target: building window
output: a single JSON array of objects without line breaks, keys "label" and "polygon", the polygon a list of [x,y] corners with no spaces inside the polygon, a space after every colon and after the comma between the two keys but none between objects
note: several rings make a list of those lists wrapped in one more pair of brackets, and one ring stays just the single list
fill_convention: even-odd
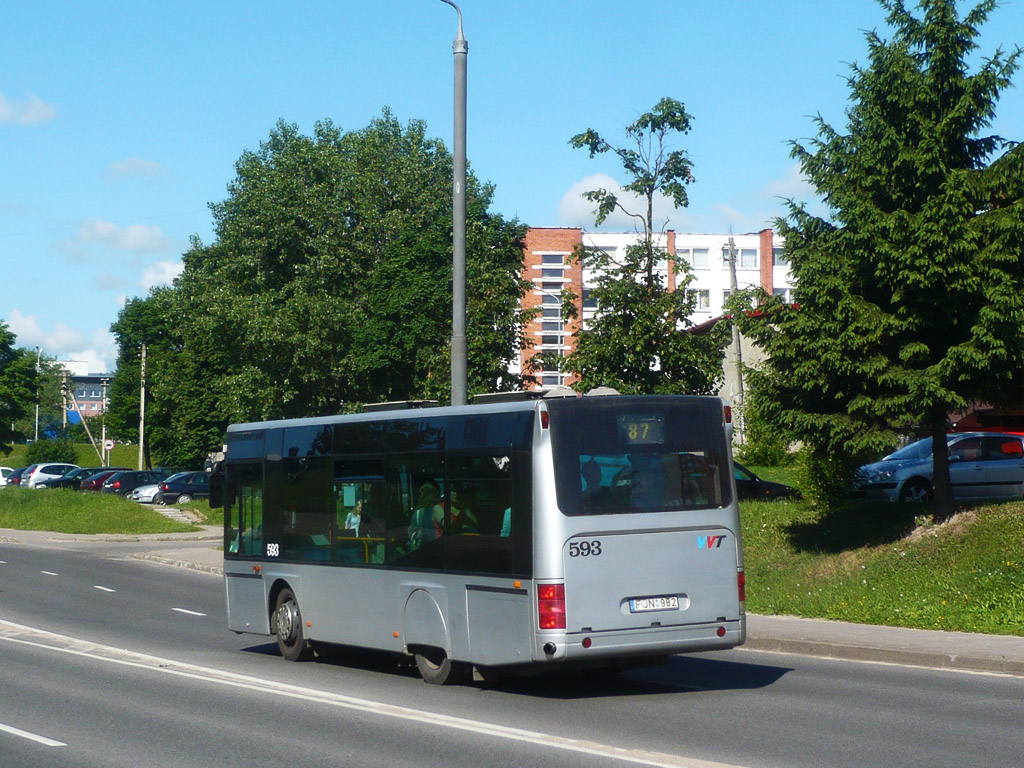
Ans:
[{"label": "building window", "polygon": [[596,299],[592,297],[592,290],[584,286],[582,294],[582,305],[584,309],[597,309],[597,303]]},{"label": "building window", "polygon": [[564,265],[564,257],[560,254],[543,254],[541,258],[542,265]]},{"label": "building window", "polygon": [[541,290],[558,292],[562,290],[562,282],[541,282]]},{"label": "building window", "polygon": [[789,302],[791,301],[791,293],[790,289],[782,288],[776,288],[772,290],[774,296],[783,298],[784,301]]},{"label": "building window", "polygon": [[690,264],[695,269],[707,269],[709,266],[709,249],[703,248],[695,248],[691,250]]},{"label": "building window", "polygon": [[739,267],[745,269],[755,269],[758,267],[757,258],[757,249],[740,249],[739,255],[740,259]]},{"label": "building window", "polygon": [[563,325],[561,322],[553,321],[550,322],[546,321],[542,323],[542,331],[563,331]]},{"label": "building window", "polygon": [[542,314],[543,319],[549,319],[554,318],[556,319],[561,318],[561,311],[559,307],[543,307]]},{"label": "building window", "polygon": [[724,308],[731,293],[731,289],[724,289],[723,292],[722,303]]},{"label": "building window", "polygon": [[556,294],[542,294],[542,304],[552,306],[550,305],[561,306],[561,297]]},{"label": "building window", "polygon": [[691,295],[696,297],[696,309],[699,311],[706,311],[710,309],[710,290],[706,289],[701,289],[691,292]]},{"label": "building window", "polygon": [[773,264],[776,266],[785,267],[789,266],[789,261],[786,255],[784,248],[778,247],[773,249]]},{"label": "building window", "polygon": [[543,335],[541,338],[541,342],[543,346],[561,346],[563,342],[561,335]]},{"label": "building window", "polygon": [[544,267],[541,272],[543,278],[559,278],[563,277],[564,273],[564,268],[552,268]]}]

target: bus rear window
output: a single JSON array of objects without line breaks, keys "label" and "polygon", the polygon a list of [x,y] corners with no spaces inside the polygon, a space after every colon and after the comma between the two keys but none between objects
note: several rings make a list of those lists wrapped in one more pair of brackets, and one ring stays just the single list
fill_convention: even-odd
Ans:
[{"label": "bus rear window", "polygon": [[616,397],[554,401],[549,404],[558,507],[567,515],[582,515],[720,508],[731,503],[727,445],[720,400],[709,398],[683,397]]}]

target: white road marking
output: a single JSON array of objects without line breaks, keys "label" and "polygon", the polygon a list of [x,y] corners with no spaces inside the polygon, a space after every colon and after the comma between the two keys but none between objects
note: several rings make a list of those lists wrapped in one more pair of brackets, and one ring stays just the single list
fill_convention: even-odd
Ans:
[{"label": "white road marking", "polygon": [[677,755],[620,747],[441,714],[253,677],[123,650],[0,620],[0,640],[38,648],[205,682],[318,703],[326,705],[474,733],[517,742],[523,742],[550,749],[574,752],[659,768],[743,768],[735,765],[707,761]]},{"label": "white road marking", "polygon": [[0,731],[36,742],[51,747],[60,747],[67,746],[65,743],[51,739],[3,724],[0,724]]},{"label": "white road marking", "polygon": [[98,590],[110,593],[116,592],[116,590],[114,589],[99,585],[94,585],[94,588]]},{"label": "white road marking", "polygon": [[186,609],[176,607],[171,610],[192,616],[203,617],[208,614],[193,611]]},{"label": "white road marking", "polygon": [[53,572],[47,571],[40,571],[41,574],[51,576],[58,576],[58,574]]}]

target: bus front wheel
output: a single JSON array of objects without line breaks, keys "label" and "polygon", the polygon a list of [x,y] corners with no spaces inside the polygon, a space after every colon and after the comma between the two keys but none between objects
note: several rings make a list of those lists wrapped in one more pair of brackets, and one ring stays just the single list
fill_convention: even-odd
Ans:
[{"label": "bus front wheel", "polygon": [[274,616],[278,647],[283,657],[290,661],[305,661],[311,659],[313,655],[313,650],[305,638],[300,610],[295,594],[288,588],[284,588],[278,595]]},{"label": "bus front wheel", "polygon": [[429,647],[420,647],[414,655],[418,671],[425,682],[438,685],[457,684],[467,680],[471,673],[471,667],[461,662],[453,662],[442,649]]}]

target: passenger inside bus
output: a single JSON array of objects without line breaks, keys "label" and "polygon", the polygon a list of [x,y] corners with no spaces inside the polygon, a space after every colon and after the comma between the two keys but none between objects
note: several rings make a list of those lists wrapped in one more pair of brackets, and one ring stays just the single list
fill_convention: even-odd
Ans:
[{"label": "passenger inside bus", "polygon": [[437,485],[430,480],[421,485],[417,494],[417,506],[412,515],[408,532],[410,548],[415,548],[427,542],[432,541],[443,535],[444,508],[441,502],[441,496]]}]

